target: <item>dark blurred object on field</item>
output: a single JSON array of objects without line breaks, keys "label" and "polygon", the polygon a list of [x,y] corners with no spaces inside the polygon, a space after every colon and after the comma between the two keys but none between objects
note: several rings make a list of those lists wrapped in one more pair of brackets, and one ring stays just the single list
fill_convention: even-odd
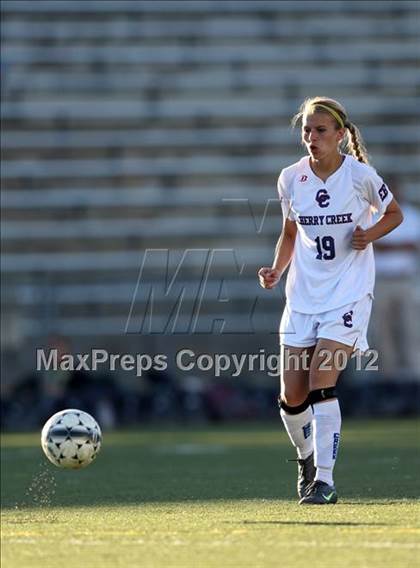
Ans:
[{"label": "dark blurred object on field", "polygon": [[420,376],[420,322],[419,283],[420,221],[420,212],[418,208],[407,201],[396,177],[389,177],[387,183],[400,205],[404,215],[404,222],[389,234],[374,243],[376,268],[375,298],[373,305],[371,324],[372,348],[378,349],[380,372],[389,379],[397,380],[403,376]]},{"label": "dark blurred object on field", "polygon": [[[81,409],[91,414],[106,428],[113,428],[119,420],[119,412],[123,399],[123,394],[118,384],[111,376],[96,372],[89,372],[82,370],[54,370],[50,369],[29,374],[16,384],[6,396],[2,405],[4,410],[3,425],[10,429],[25,429],[39,427],[54,413],[67,408],[74,408]],[[58,365],[65,355],[71,355],[71,345],[69,339],[58,335],[48,337],[47,345],[44,351],[48,355],[51,350],[56,350]]]}]

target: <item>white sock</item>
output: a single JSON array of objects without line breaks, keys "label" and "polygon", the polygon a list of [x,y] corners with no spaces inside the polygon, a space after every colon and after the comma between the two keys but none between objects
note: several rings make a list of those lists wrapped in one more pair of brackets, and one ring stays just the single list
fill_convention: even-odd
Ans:
[{"label": "white sock", "polygon": [[341,414],[338,400],[335,399],[324,402],[317,403],[313,405],[314,419],[314,462],[317,469],[315,479],[325,482],[329,485],[333,485],[333,470],[337,455],[339,443],[341,426]]},{"label": "white sock", "polygon": [[292,443],[296,448],[299,459],[306,459],[313,451],[313,446],[312,423],[313,416],[312,407],[308,405],[308,408],[299,414],[288,414],[282,409],[280,410],[280,414],[287,432]]}]

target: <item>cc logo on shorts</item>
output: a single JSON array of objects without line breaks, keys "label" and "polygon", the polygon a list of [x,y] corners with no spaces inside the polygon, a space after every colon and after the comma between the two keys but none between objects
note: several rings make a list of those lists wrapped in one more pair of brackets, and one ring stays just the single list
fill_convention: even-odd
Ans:
[{"label": "cc logo on shorts", "polygon": [[349,311],[342,316],[344,325],[345,327],[352,328],[353,326],[352,318],[353,314],[353,311]]},{"label": "cc logo on shorts", "polygon": [[315,198],[318,204],[321,208],[329,207],[329,203],[330,197],[326,189],[320,189],[317,193]]}]

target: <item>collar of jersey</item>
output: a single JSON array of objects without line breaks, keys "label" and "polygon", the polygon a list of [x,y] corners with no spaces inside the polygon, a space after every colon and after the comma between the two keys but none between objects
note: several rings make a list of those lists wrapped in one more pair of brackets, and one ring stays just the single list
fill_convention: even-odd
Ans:
[{"label": "collar of jersey", "polygon": [[349,162],[348,158],[349,156],[345,154],[341,154],[344,158],[342,164],[330,175],[325,182],[315,174],[310,166],[309,159],[309,155],[304,158],[305,169],[307,171],[304,173],[309,173],[310,177],[320,183],[324,185],[332,179],[345,167],[346,167]]}]

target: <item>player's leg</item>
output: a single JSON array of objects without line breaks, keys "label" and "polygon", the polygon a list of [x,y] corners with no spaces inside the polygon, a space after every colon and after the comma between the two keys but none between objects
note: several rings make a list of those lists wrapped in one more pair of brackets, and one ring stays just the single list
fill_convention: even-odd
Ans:
[{"label": "player's leg", "polygon": [[280,323],[281,362],[279,407],[281,417],[290,439],[297,452],[298,472],[298,494],[301,498],[316,474],[313,462],[313,439],[312,426],[313,412],[308,398],[309,392],[309,367],[316,343],[315,327],[312,315],[294,312],[286,306]]},{"label": "player's leg", "polygon": [[309,380],[310,393],[309,397],[313,410],[313,425],[314,461],[316,469],[315,482],[310,489],[308,494],[301,500],[301,504],[328,504],[337,502],[337,494],[334,487],[333,472],[338,450],[341,427],[341,412],[335,388],[343,363],[349,360],[354,347],[339,342],[327,339],[319,339],[311,361]]},{"label": "player's leg", "polygon": [[323,504],[336,502],[337,498],[333,480],[333,471],[337,455],[341,428],[341,412],[335,389],[338,378],[349,359],[354,349],[359,349],[363,352],[368,349],[366,336],[372,305],[372,298],[370,294],[362,299],[337,309],[326,312],[317,315],[317,345],[312,358],[309,376],[310,393],[309,398],[313,408],[314,416],[314,451],[315,465],[317,469],[314,483],[301,503]]},{"label": "player's leg", "polygon": [[309,391],[309,366],[315,347],[303,348],[281,345],[281,352],[280,394],[279,401],[280,414],[287,433],[297,453],[298,471],[298,477],[297,488],[299,497],[303,497],[307,488],[314,478],[315,472],[313,456],[312,409],[308,399]]}]

